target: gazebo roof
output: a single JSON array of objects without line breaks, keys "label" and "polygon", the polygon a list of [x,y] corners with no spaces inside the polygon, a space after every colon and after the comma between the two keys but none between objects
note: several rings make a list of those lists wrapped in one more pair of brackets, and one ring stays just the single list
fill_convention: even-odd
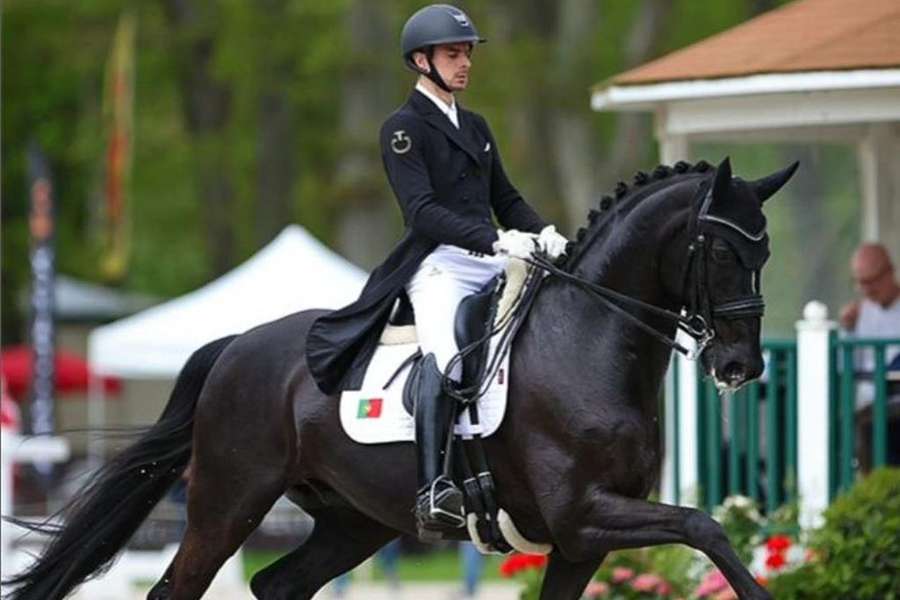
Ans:
[{"label": "gazebo roof", "polygon": [[668,81],[744,76],[765,73],[783,73],[900,67],[900,3],[896,0],[862,0],[850,3],[845,0],[801,0],[771,11],[733,28],[614,77],[611,82],[616,85],[629,85]]},{"label": "gazebo roof", "polygon": [[613,77],[595,87],[591,104],[596,109],[619,108],[627,110],[643,110],[650,104],[671,100],[821,90],[874,88],[897,88],[900,84],[900,4],[897,0],[861,0],[851,3],[846,0],[799,0],[766,13],[735,27]]}]

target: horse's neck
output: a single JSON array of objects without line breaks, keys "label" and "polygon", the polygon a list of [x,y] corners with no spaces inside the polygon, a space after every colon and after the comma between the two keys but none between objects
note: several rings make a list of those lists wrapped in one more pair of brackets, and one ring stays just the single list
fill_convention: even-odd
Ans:
[{"label": "horse's neck", "polygon": [[[656,416],[658,409],[657,395],[669,360],[670,348],[639,330],[632,320],[610,309],[585,292],[567,283],[552,281],[536,300],[535,317],[541,323],[534,329],[543,332],[541,344],[554,349],[558,354],[571,360],[567,370],[570,377],[584,380],[584,396],[600,394],[609,400],[631,404],[649,416]],[[672,218],[641,222],[635,229],[626,220],[615,229],[631,229],[630,234],[615,240],[611,238],[584,254],[575,272],[581,276],[646,303],[673,309],[678,309],[667,302],[657,257],[663,254],[661,247],[673,226]],[[669,337],[675,334],[674,324],[660,321],[643,312],[627,307],[628,312],[637,315]],[[623,396],[615,399],[609,397],[615,394]]]}]

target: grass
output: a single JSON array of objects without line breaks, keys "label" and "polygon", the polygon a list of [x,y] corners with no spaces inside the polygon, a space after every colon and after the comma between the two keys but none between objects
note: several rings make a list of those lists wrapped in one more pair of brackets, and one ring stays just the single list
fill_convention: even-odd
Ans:
[{"label": "grass", "polygon": [[[404,582],[425,581],[460,581],[462,577],[462,566],[459,553],[456,549],[447,549],[423,554],[412,555],[408,554],[401,555],[398,565],[399,580]],[[282,556],[284,552],[245,550],[243,554],[245,579],[249,580],[252,575]],[[491,555],[484,557],[484,565],[482,581],[500,580],[499,567],[505,557]],[[382,581],[386,578],[376,558],[371,570],[373,581]],[[365,570],[365,565],[361,569]]]}]

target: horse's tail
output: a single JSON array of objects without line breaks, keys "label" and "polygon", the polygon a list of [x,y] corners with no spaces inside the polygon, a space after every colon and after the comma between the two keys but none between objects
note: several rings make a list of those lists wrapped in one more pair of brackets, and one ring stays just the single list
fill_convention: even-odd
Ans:
[{"label": "horse's tail", "polygon": [[197,401],[209,373],[222,352],[235,336],[230,336],[210,343],[196,351],[189,359],[179,375],[167,405],[158,421],[150,428],[133,435],[141,435],[136,442],[98,470],[69,503],[51,519],[61,518],[62,525],[21,523],[24,527],[49,536],[50,541],[38,560],[21,573],[3,582],[15,587],[9,598],[15,600],[41,600],[62,599],[76,586],[108,569],[119,551],[126,543],[175,481],[181,476],[191,457],[193,420]]}]

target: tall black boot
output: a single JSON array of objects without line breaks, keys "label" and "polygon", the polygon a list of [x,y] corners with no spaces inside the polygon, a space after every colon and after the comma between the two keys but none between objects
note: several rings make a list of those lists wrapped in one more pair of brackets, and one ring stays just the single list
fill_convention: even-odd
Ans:
[{"label": "tall black boot", "polygon": [[419,377],[415,410],[416,443],[418,454],[418,491],[416,500],[415,513],[419,537],[426,541],[440,539],[443,532],[463,527],[465,523],[463,512],[463,495],[444,470],[444,455],[455,414],[455,400],[444,396],[442,386],[442,376],[433,353],[424,357]]}]

